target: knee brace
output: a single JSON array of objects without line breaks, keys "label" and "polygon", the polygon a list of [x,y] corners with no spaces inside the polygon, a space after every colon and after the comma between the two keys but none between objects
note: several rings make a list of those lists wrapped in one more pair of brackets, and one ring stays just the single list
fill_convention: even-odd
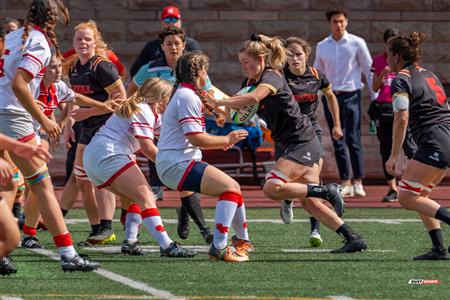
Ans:
[{"label": "knee brace", "polygon": [[431,191],[431,188],[423,185],[421,183],[407,180],[400,180],[398,184],[399,189],[413,193],[419,195],[423,190],[427,190]]},{"label": "knee brace", "polygon": [[268,173],[265,175],[266,182],[272,182],[276,184],[281,185],[291,181],[290,178],[281,172],[276,170],[273,170]]},{"label": "knee brace", "polygon": [[47,165],[45,164],[41,169],[34,174],[29,176],[25,177],[25,179],[29,185],[37,184],[47,177],[50,177]]},{"label": "knee brace", "polygon": [[83,167],[75,164],[73,172],[76,178],[76,179],[81,180],[88,180],[88,177]]}]

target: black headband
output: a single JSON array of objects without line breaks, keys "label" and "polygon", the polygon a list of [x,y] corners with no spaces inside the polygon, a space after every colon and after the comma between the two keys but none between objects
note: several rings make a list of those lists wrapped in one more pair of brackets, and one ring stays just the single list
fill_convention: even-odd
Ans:
[{"label": "black headband", "polygon": [[260,36],[258,36],[260,35],[255,33],[250,36],[250,40],[253,41],[261,42],[262,40]]}]

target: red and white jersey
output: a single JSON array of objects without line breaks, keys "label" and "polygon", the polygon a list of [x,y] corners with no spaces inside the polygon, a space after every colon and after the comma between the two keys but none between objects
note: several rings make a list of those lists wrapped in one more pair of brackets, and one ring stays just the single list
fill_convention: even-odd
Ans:
[{"label": "red and white jersey", "polygon": [[30,90],[32,95],[36,95],[36,92],[43,77],[42,69],[46,67],[50,62],[51,58],[51,49],[46,37],[39,27],[34,27],[30,32],[22,50],[22,36],[24,29],[22,28],[6,35],[5,42],[5,51],[3,56],[0,60],[0,109],[7,109],[11,111],[15,111],[26,112],[13,92],[11,83],[16,74],[17,69],[21,69],[30,74],[33,78],[29,85]]},{"label": "red and white jersey", "polygon": [[202,156],[200,148],[196,147],[189,142],[187,136],[193,134],[205,133],[205,127],[204,110],[202,102],[195,92],[192,85],[182,83],[177,89],[170,101],[163,116],[163,121],[160,138],[158,142],[158,156],[170,155],[174,163],[189,160],[200,160]]},{"label": "red and white jersey", "polygon": [[129,118],[122,118],[115,114],[110,117],[105,124],[96,134],[91,143],[105,143],[105,153],[99,153],[100,156],[104,154],[108,155],[121,154],[130,155],[140,149],[139,139],[149,139],[153,140],[155,136],[154,130],[158,130],[161,125],[161,116],[153,111],[147,103],[139,103],[140,112],[135,113]]},{"label": "red and white jersey", "polygon": [[43,110],[44,114],[49,117],[54,111],[60,103],[69,102],[73,101],[75,97],[75,94],[72,89],[70,89],[64,81],[61,80],[52,84],[47,88],[45,88],[44,81],[41,81],[39,88],[37,91],[37,95],[36,99],[38,100],[40,106]]}]

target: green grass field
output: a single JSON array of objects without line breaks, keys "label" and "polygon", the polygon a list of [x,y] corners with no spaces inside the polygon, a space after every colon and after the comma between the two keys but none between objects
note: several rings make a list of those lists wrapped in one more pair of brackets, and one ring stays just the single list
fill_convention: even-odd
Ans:
[{"label": "green grass field", "polygon": [[[415,214],[401,209],[348,209],[345,217],[353,228],[364,235],[369,244],[369,252],[334,255],[322,250],[340,247],[342,239],[333,232],[323,227],[321,231],[324,242],[320,248],[310,248],[307,236],[310,225],[306,222],[307,216],[300,208],[295,210],[297,222],[290,225],[278,224],[269,221],[279,221],[278,209],[248,209],[250,235],[256,250],[248,263],[236,264],[209,261],[206,253],[207,249],[195,227],[191,226],[191,235],[182,245],[199,245],[199,255],[191,259],[180,259],[160,258],[156,244],[147,232],[141,231],[141,243],[150,250],[146,257],[121,256],[119,247],[123,237],[123,231],[119,222],[114,224],[118,239],[112,245],[87,249],[79,249],[81,253],[89,254],[91,258],[100,261],[103,269],[142,283],[147,287],[170,293],[161,295],[174,295],[191,299],[285,299],[326,298],[330,296],[342,296],[335,299],[450,299],[450,261],[428,262],[414,262],[411,257],[426,252],[430,246],[428,235]],[[19,248],[13,254],[14,261],[19,270],[16,275],[0,278],[0,299],[16,299],[12,297],[27,299],[158,299],[152,294],[109,279],[96,273],[62,273],[58,263],[43,255]],[[180,241],[176,234],[175,209],[162,209],[161,213],[167,230],[173,239]],[[84,222],[69,225],[75,241],[80,241],[87,237],[89,225]],[[39,232],[38,236],[48,250],[56,251],[47,232]],[[424,285],[408,284],[409,279],[438,279],[440,284]],[[67,219],[85,218],[83,211],[73,211],[68,214]],[[444,227],[445,240],[450,243],[450,231]],[[207,218],[213,219],[214,210],[205,210]]]}]

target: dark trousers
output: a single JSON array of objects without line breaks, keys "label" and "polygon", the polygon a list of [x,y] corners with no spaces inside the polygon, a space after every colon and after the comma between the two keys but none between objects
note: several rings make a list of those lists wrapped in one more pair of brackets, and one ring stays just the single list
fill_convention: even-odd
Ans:
[{"label": "dark trousers", "polygon": [[[333,144],[335,151],[335,155],[340,177],[342,180],[346,180],[350,179],[350,162],[353,173],[353,178],[360,179],[364,177],[364,165],[361,141],[361,90],[336,95],[339,106],[340,114],[340,120],[344,136],[337,141],[333,139]],[[325,97],[323,97],[323,103],[326,120],[331,131],[334,125],[331,113],[328,107]]]},{"label": "dark trousers", "polygon": [[[385,177],[387,181],[394,179],[395,177],[388,173],[386,169],[385,164],[389,158],[391,153],[392,145],[393,119],[394,120],[393,116],[385,117],[381,116],[377,123],[378,123],[377,130],[377,135],[380,145],[380,153],[382,157],[382,165]],[[412,158],[417,149],[417,147],[409,131],[407,131],[403,145],[403,149],[406,156],[410,159]]]}]

